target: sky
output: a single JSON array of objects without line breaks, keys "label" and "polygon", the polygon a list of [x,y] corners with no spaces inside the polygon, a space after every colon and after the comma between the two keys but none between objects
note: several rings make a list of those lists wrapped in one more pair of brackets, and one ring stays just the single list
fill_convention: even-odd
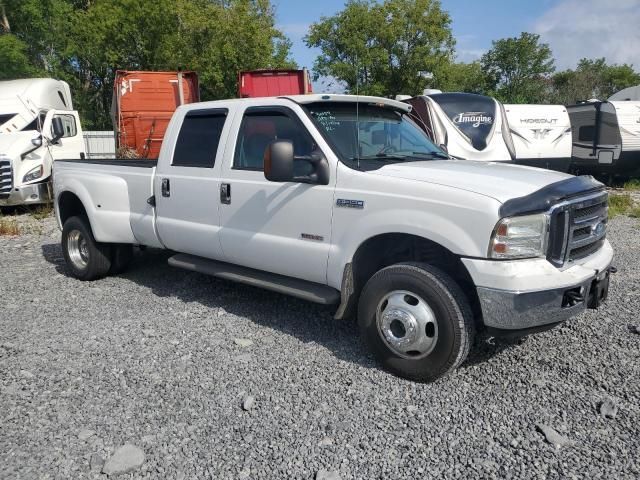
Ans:
[{"label": "sky", "polygon": [[[466,62],[479,59],[482,54],[491,47],[492,41],[502,38],[517,36],[523,31],[533,32],[541,35],[543,41],[549,44],[554,54],[557,69],[575,68],[578,60],[583,57],[592,58],[605,57],[609,63],[631,63],[640,71],[640,0],[442,0],[442,6],[451,16],[458,60]],[[303,40],[311,23],[319,21],[322,16],[331,16],[343,8],[345,0],[273,0],[276,10],[278,27],[293,41],[293,57],[300,67],[312,68],[314,60],[319,51],[306,47]]]}]

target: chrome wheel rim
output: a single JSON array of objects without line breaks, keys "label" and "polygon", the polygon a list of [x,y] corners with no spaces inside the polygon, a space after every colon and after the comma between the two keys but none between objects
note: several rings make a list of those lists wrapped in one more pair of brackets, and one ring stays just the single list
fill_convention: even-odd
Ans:
[{"label": "chrome wheel rim", "polygon": [[89,258],[88,246],[85,236],[78,230],[74,230],[69,233],[67,241],[67,250],[71,261],[77,268],[82,269],[86,268],[88,264]]},{"label": "chrome wheel rim", "polygon": [[438,340],[438,326],[434,312],[428,304],[419,296],[414,293],[403,290],[394,290],[383,297],[376,308],[376,321],[379,334],[387,346],[396,354],[404,358],[415,359],[423,358],[432,352]]}]

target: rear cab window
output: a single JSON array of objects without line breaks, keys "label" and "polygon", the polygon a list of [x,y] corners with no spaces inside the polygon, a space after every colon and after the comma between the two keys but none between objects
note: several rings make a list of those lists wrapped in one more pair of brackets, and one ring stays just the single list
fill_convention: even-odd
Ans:
[{"label": "rear cab window", "polygon": [[200,109],[187,112],[182,124],[177,138],[172,161],[172,166],[203,168],[210,168],[214,167],[221,136],[228,113],[228,109]]}]

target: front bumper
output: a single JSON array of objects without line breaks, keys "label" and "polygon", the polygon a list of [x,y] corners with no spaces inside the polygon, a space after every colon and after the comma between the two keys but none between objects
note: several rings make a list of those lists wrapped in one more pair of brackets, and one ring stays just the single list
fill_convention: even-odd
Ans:
[{"label": "front bumper", "polygon": [[[494,329],[512,331],[533,329],[562,322],[579,313],[589,306],[599,305],[601,299],[596,299],[596,294],[601,295],[607,291],[602,288],[606,285],[613,256],[613,251],[607,241],[601,250],[583,260],[580,265],[575,265],[565,270],[559,270],[544,259],[499,262],[486,260],[463,260],[476,284],[485,326]],[[528,282],[533,288],[525,288]],[[512,284],[516,288],[507,288]],[[548,267],[540,263],[547,263]]]},{"label": "front bumper", "polygon": [[7,197],[7,195],[0,197],[0,206],[10,206],[47,203],[52,201],[51,188],[49,181],[15,188],[14,187]]}]

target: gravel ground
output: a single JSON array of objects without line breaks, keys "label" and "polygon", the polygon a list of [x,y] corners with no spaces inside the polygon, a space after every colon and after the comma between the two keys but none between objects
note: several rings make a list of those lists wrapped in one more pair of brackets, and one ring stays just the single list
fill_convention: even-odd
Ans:
[{"label": "gravel ground", "polygon": [[611,223],[609,237],[615,248],[619,273],[613,277],[609,301],[604,308],[584,314],[555,329],[510,346],[482,338],[471,358],[456,372],[434,384],[418,384],[396,378],[380,370],[361,344],[354,323],[333,320],[328,309],[289,298],[168,267],[165,252],[139,253],[128,273],[88,284],[67,278],[53,218],[37,222],[24,215],[18,217],[27,235],[0,238],[0,454],[0,478],[107,478],[100,470],[113,472],[133,458],[133,471],[119,478],[324,479],[469,478],[638,478],[640,474],[640,334],[631,331],[629,325],[640,326],[640,222],[621,216]]}]

